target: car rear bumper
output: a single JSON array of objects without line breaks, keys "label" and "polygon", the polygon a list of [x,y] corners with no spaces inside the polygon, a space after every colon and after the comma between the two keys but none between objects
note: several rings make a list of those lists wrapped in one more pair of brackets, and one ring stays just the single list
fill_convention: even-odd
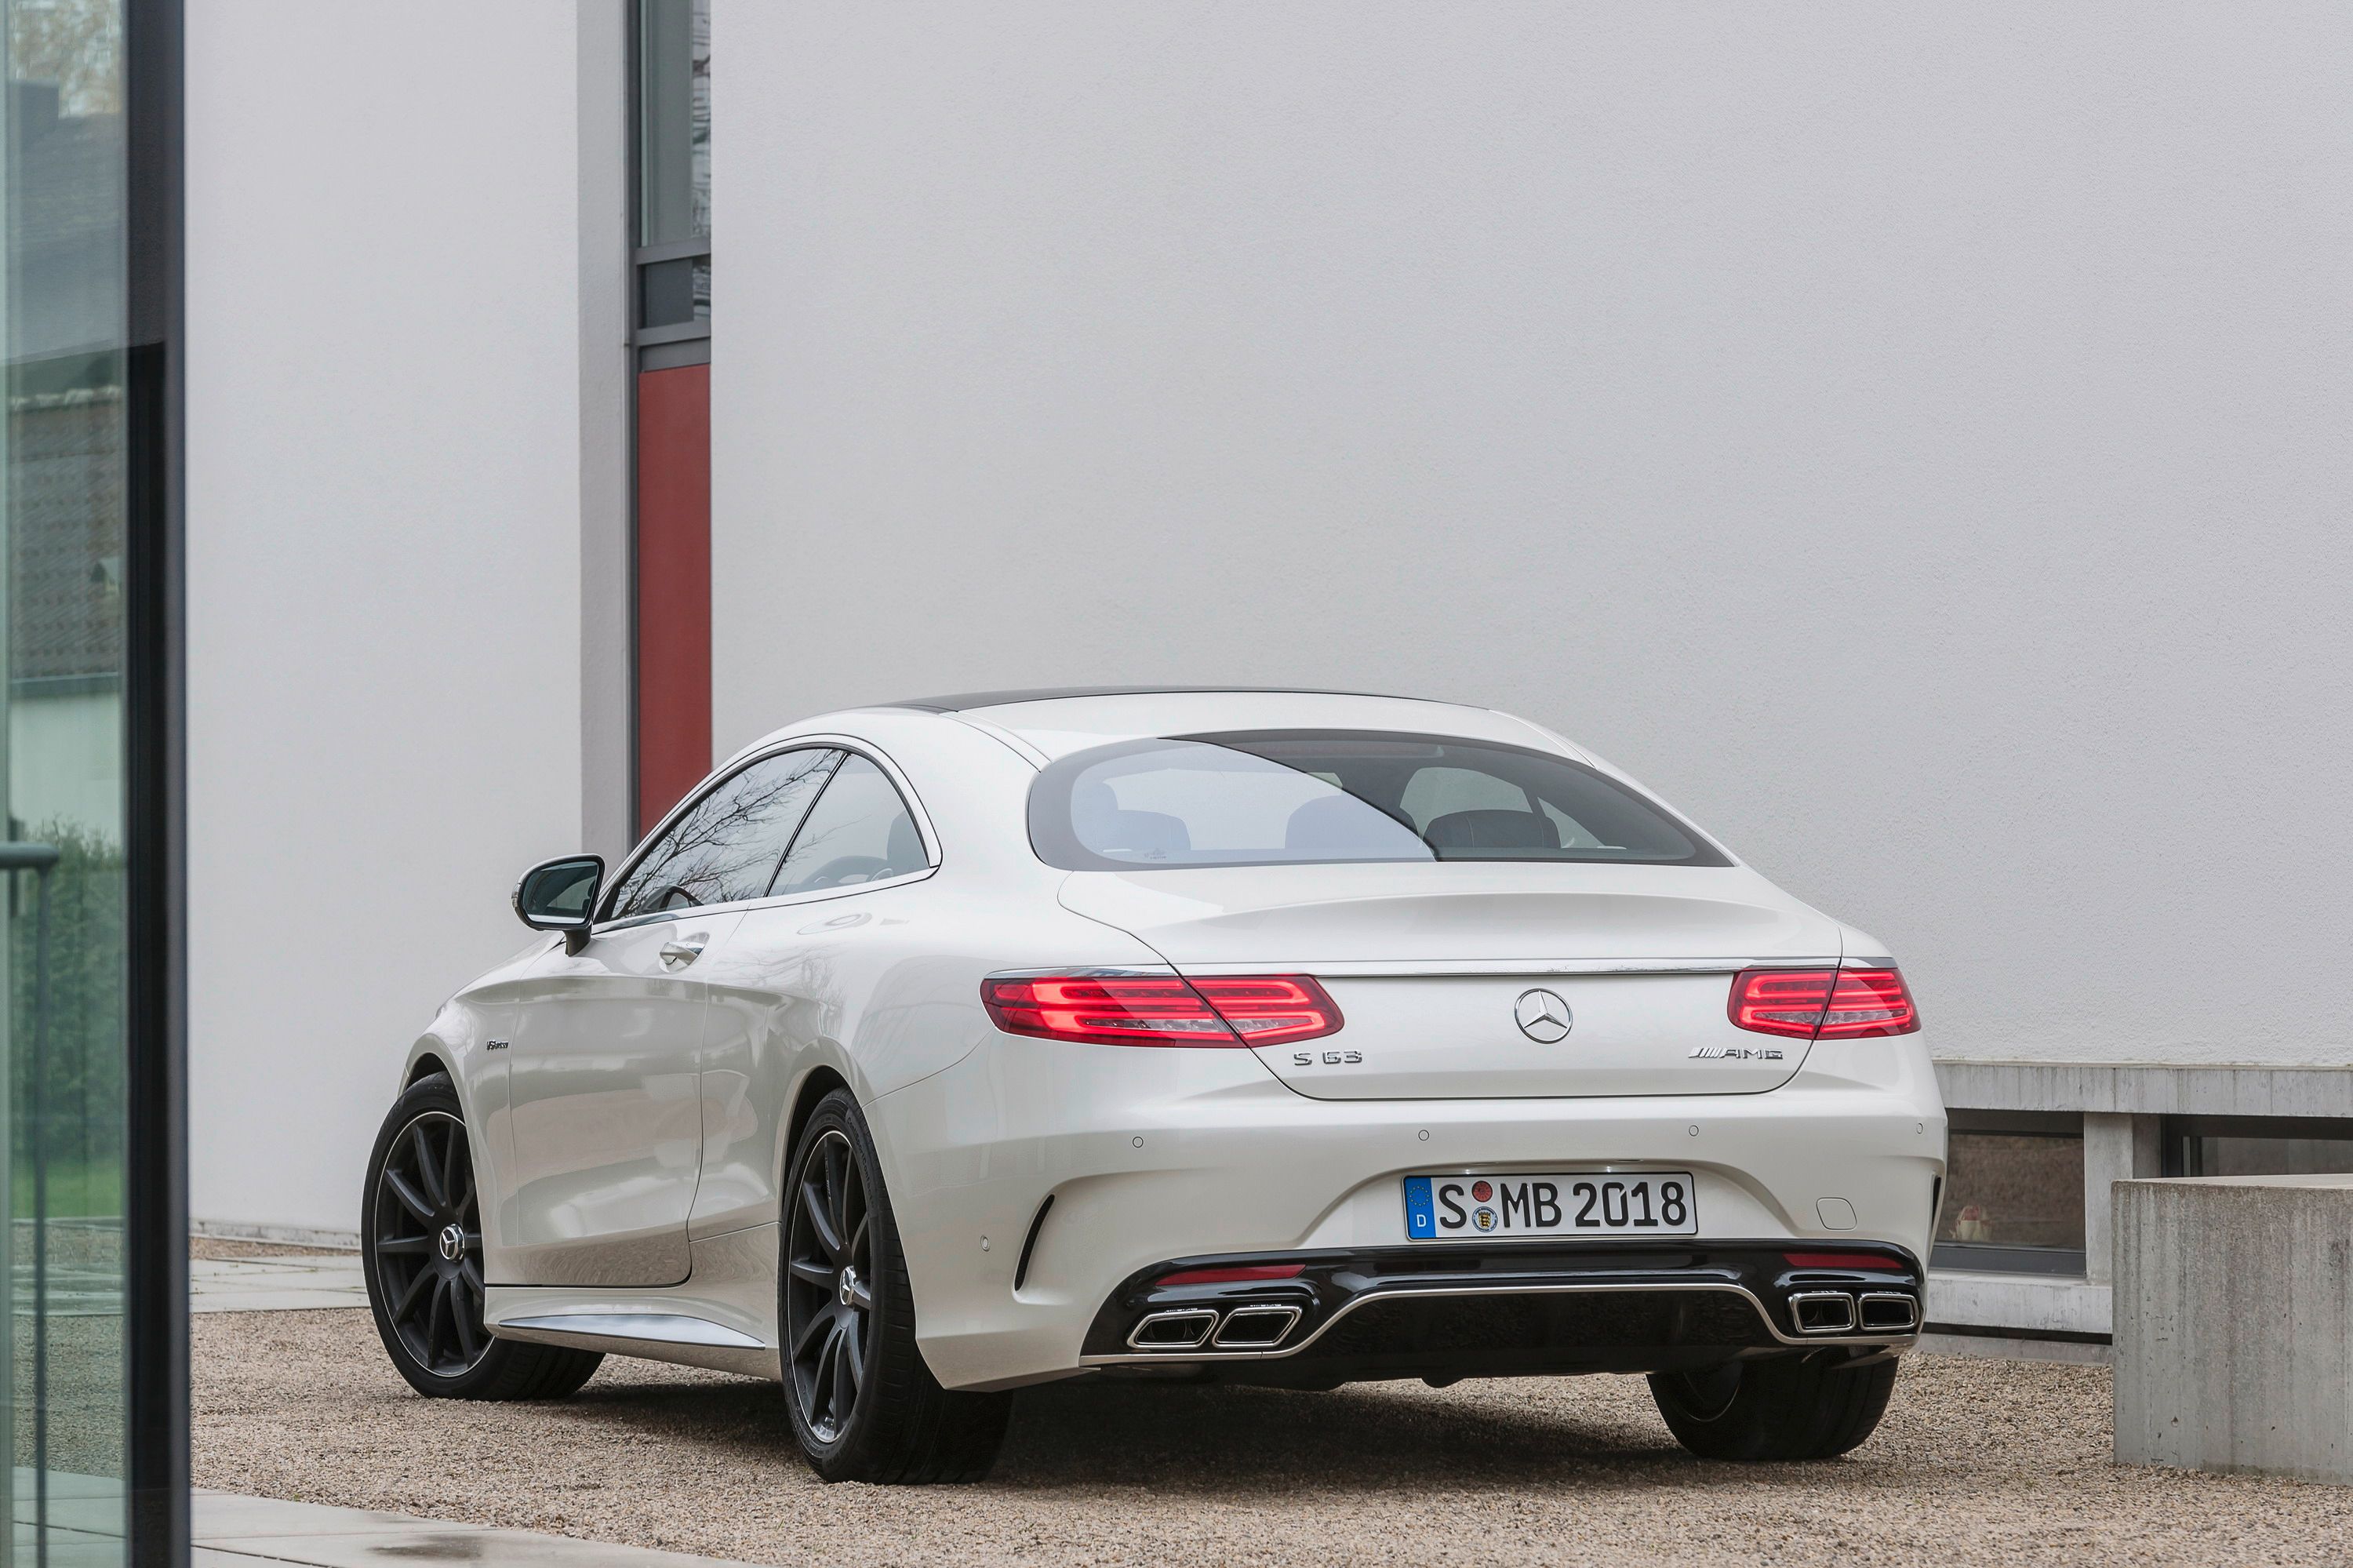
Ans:
[{"label": "car rear bumper", "polygon": [[[1101,1369],[1293,1385],[1403,1377],[1445,1381],[1472,1376],[1674,1371],[1792,1349],[1874,1351],[1907,1348],[1918,1334],[1924,1277],[1917,1259],[1898,1248],[1851,1246],[1833,1251],[1771,1241],[1685,1245],[1586,1243],[1506,1249],[1469,1246],[1167,1259],[1124,1280],[1097,1311],[1082,1349],[1082,1364]],[[1200,1281],[1192,1276],[1292,1270],[1291,1277]]]},{"label": "car rear bumper", "polygon": [[[1526,1371],[1659,1370],[1654,1351],[1769,1353],[1816,1340],[1795,1333],[1772,1263],[1786,1242],[1879,1249],[1911,1261],[1926,1255],[1945,1153],[1945,1118],[1918,1036],[1816,1049],[1796,1078],[1770,1093],[1501,1100],[1314,1100],[1287,1089],[1246,1052],[1092,1047],[1000,1035],[951,1068],[879,1099],[869,1107],[914,1287],[922,1347],[934,1373],[950,1388],[1006,1388],[1092,1371],[1177,1364],[1163,1352],[1101,1340],[1102,1319],[1181,1259],[1322,1258],[1300,1319],[1267,1351],[1188,1359],[1229,1375],[1323,1357],[1316,1376],[1466,1375]],[[1407,1238],[1401,1178],[1416,1173],[1688,1171],[1698,1203],[1698,1237],[1642,1239],[1602,1258],[1583,1243],[1486,1241],[1469,1252]],[[1519,1346],[1487,1359],[1449,1349],[1437,1363],[1411,1356],[1451,1335]],[[1694,1313],[1721,1323],[1699,1338]]]}]

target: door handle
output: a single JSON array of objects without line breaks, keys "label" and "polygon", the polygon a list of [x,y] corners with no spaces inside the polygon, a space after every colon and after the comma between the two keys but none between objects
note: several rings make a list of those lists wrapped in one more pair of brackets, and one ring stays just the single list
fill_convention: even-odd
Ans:
[{"label": "door handle", "polygon": [[683,969],[696,960],[707,946],[708,938],[706,935],[699,934],[664,943],[659,954],[665,967],[673,970]]}]

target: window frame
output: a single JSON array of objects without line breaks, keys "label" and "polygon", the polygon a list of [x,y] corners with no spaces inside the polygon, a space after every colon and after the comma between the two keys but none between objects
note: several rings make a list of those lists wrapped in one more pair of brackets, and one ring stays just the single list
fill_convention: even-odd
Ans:
[{"label": "window frame", "polygon": [[2204,1172],[2189,1170],[2188,1142],[2207,1138],[2286,1141],[2353,1141],[2353,1119],[2329,1118],[2191,1114],[2168,1114],[2160,1118],[2161,1174],[2168,1178],[2200,1176]]},{"label": "window frame", "polygon": [[[590,938],[659,921],[691,918],[710,913],[814,903],[913,883],[936,874],[943,862],[940,842],[926,810],[904,771],[872,744],[847,736],[827,734],[792,736],[738,758],[673,807],[626,857],[598,896],[599,917],[586,928]],[[799,750],[829,750],[860,756],[875,765],[897,791],[922,840],[927,864],[921,870],[874,882],[657,911],[616,918],[609,914],[613,900],[640,862],[685,814],[747,769],[784,753]],[[802,828],[832,783],[830,775],[795,826],[778,863],[788,854]]]},{"label": "window frame", "polygon": [[[1929,1245],[1929,1267],[1968,1273],[2012,1273],[2066,1278],[2087,1278],[2088,1250],[2005,1243],[1944,1241],[1932,1231]],[[2080,1153],[2085,1141],[2082,1111],[1987,1111],[1964,1108],[1948,1108],[1948,1133],[2013,1138],[2033,1138],[2075,1142]],[[1944,1179],[1940,1179],[1935,1230],[1942,1230],[1945,1208],[1952,1202],[1949,1162]],[[2089,1179],[2088,1169],[2079,1165],[2077,1202],[2083,1204]]]}]

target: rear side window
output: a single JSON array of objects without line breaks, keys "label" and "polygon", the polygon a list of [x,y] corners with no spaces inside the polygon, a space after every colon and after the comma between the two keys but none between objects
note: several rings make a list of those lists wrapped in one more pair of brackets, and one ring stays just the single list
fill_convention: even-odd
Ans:
[{"label": "rear side window", "polygon": [[887,776],[871,759],[852,754],[842,763],[792,842],[772,892],[783,895],[857,885],[905,875],[926,868],[929,863],[921,835],[902,800]]},{"label": "rear side window", "polygon": [[1047,768],[1032,787],[1029,817],[1033,847],[1046,863],[1065,869],[1145,869],[1156,867],[1449,860],[1725,865],[1730,862],[1659,807],[1589,768],[1552,753],[1453,737],[1335,731],[1240,732],[1121,743],[1075,754]]}]

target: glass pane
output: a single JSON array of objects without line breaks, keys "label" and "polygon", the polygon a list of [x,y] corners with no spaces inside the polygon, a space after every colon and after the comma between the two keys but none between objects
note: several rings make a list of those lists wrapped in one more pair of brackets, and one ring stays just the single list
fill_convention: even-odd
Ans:
[{"label": "glass pane", "polygon": [[5,1009],[8,1259],[5,1280],[14,1336],[5,1410],[16,1472],[15,1540],[18,1561],[120,1562],[124,1408],[122,1186],[124,1028],[122,711],[125,463],[123,365],[124,180],[119,0],[5,0],[8,111],[5,122],[6,418],[0,445],[0,555],[5,620],[0,865],[9,939],[0,948]]},{"label": "glass pane", "polygon": [[2085,1245],[2083,1142],[2080,1138],[1957,1132],[1950,1134],[1947,1184],[1937,1242],[2081,1251]]},{"label": "glass pane", "polygon": [[921,870],[928,863],[920,834],[893,785],[876,765],[863,757],[852,756],[842,765],[809,815],[781,868],[775,891],[781,895],[854,885],[903,875]]},{"label": "glass pane", "polygon": [[2250,1137],[2196,1137],[2187,1139],[2186,1174],[2207,1176],[2301,1175],[2353,1172],[2353,1140]]},{"label": "glass pane", "polygon": [[646,264],[638,270],[640,292],[639,326],[660,327],[710,318],[711,265],[709,258],[691,258]]},{"label": "glass pane", "polygon": [[1719,865],[1728,863],[1631,790],[1561,756],[1465,738],[1332,731],[1234,733],[1117,743],[1065,757],[1045,770],[1032,788],[1029,812],[1032,845],[1048,864],[1076,870],[1376,861],[1585,861]]},{"label": "glass pane", "polygon": [[640,0],[640,244],[661,245],[708,237],[711,231],[710,132],[711,128],[709,0]]},{"label": "glass pane", "polygon": [[1662,814],[1594,771],[1551,754],[1453,737],[1299,732],[1196,736],[1338,781],[1344,789],[1408,822],[1440,859],[1498,860],[1556,859],[1718,863]]},{"label": "glass pane", "polygon": [[1297,861],[1431,860],[1435,854],[1406,824],[1331,781],[1328,774],[1303,770],[1240,750],[1187,740],[1120,745],[1085,755],[1069,779],[1039,786],[1032,800],[1048,808],[1042,819],[1033,811],[1033,837],[1056,865],[1099,863],[1142,867]]},{"label": "glass pane", "polygon": [[757,762],[721,782],[681,816],[654,848],[639,861],[616,895],[608,918],[764,897],[786,847],[839,753],[822,747],[788,751]]}]

